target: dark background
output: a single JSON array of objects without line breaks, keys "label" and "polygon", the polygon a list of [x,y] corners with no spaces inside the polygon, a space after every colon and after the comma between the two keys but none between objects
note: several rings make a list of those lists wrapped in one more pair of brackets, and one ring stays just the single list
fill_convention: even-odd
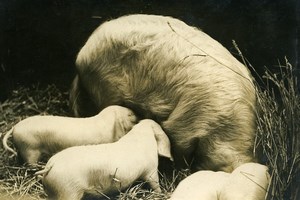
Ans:
[{"label": "dark background", "polygon": [[94,29],[102,22],[123,15],[137,13],[168,15],[181,19],[190,25],[199,27],[235,54],[236,51],[231,43],[234,38],[242,52],[260,74],[264,72],[264,66],[270,67],[274,71],[278,70],[278,60],[283,64],[285,55],[295,67],[298,65],[299,49],[299,7],[297,0],[192,0],[186,1],[164,0],[126,0],[122,1],[110,0],[0,0],[0,101],[5,100],[12,90],[22,85],[28,86],[38,83],[42,85],[52,83],[65,90],[69,88],[75,72],[74,64],[76,55]]}]

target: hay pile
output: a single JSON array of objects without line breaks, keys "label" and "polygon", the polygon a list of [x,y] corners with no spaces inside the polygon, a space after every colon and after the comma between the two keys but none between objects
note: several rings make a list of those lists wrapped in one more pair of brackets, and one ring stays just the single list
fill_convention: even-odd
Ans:
[{"label": "hay pile", "polygon": [[290,199],[295,200],[300,199],[300,136],[300,100],[299,89],[297,81],[296,72],[286,58],[284,64],[279,64],[280,73],[274,74],[267,70],[262,78],[264,79],[265,85],[265,90],[258,89],[258,106],[260,110],[258,114],[257,122],[258,126],[257,135],[257,140],[256,144],[257,149],[262,148],[263,154],[263,160],[269,168],[269,170],[271,177],[271,183],[268,189],[268,195],[267,199]]},{"label": "hay pile", "polygon": [[[269,167],[271,176],[271,183],[268,189],[267,199],[296,199],[300,197],[295,195],[299,192],[299,184],[300,160],[300,102],[299,89],[297,86],[297,80],[292,67],[286,59],[285,64],[279,66],[281,70],[281,74],[274,74],[268,71],[265,74],[262,78],[265,86],[262,90],[257,83],[259,113],[257,119],[257,135],[255,153],[258,149],[262,149],[263,157],[263,162]],[[37,85],[30,88],[22,87],[12,92],[11,96],[4,102],[0,103],[0,132],[4,133],[10,129],[13,125],[22,119],[34,115],[43,115],[48,114],[66,116],[69,114],[68,109],[68,94],[59,90],[54,84],[42,89]],[[10,155],[3,151],[2,145],[0,145],[0,200],[2,196],[13,199],[42,199],[46,197],[40,180],[36,178],[33,174],[39,166],[34,168],[19,164],[16,158],[9,158]],[[140,183],[110,199],[128,200],[126,199],[167,199],[175,188],[179,181],[186,177],[190,171],[174,171],[167,176],[162,174],[161,182],[163,193],[159,194],[150,191],[144,188],[145,183]],[[105,197],[101,199],[107,199],[110,197]],[[9,146],[14,146],[10,142]]]}]

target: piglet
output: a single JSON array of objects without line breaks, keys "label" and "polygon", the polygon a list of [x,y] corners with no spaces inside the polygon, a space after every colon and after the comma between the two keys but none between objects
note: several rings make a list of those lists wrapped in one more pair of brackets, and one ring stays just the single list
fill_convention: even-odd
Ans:
[{"label": "piglet", "polygon": [[68,147],[81,145],[105,143],[115,142],[128,132],[137,121],[137,118],[131,110],[127,108],[119,106],[110,106],[102,110],[98,115],[87,118],[76,118],[56,116],[35,116],[24,119],[14,126],[3,138],[3,145],[5,149],[10,151],[15,154],[17,154],[14,150],[7,145],[7,141],[10,135],[12,135],[14,143],[24,161],[30,164],[36,163],[40,158],[42,154],[53,154]]},{"label": "piglet", "polygon": [[177,187],[171,196],[170,200],[238,200],[265,200],[266,193],[270,178],[266,166],[256,163],[247,163],[242,165],[237,168],[231,173],[207,171],[200,171],[193,174],[184,179]]},{"label": "piglet", "polygon": [[179,184],[169,200],[218,200],[222,188],[228,179],[230,175],[229,173],[219,171],[219,172],[210,171],[208,170],[203,170],[205,171],[200,171],[193,174],[189,176],[179,183]]},{"label": "piglet", "polygon": [[221,192],[219,200],[242,200],[240,199],[247,200],[264,200],[266,195],[268,186],[270,181],[270,176],[268,172],[268,168],[264,165],[256,163],[247,163],[240,166],[233,171],[228,181],[224,186]]},{"label": "piglet", "polygon": [[164,132],[158,124],[152,120],[147,119],[141,121],[136,125],[123,137],[115,143],[72,147],[64,150],[51,157],[43,170],[36,172],[36,176],[43,174],[43,181],[44,187],[49,199],[64,200],[80,200],[85,193],[97,195],[105,195],[122,190],[128,187],[137,180],[147,181],[151,188],[157,192],[161,191],[159,184],[158,169],[158,155],[166,157],[172,160],[170,149],[170,143],[168,138]]}]

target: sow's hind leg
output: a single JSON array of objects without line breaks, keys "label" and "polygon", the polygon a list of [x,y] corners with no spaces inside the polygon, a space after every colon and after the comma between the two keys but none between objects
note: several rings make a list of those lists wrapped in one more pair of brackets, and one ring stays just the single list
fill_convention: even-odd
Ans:
[{"label": "sow's hind leg", "polygon": [[[207,170],[231,172],[237,167],[244,163],[256,161],[253,155],[253,140],[249,138],[245,140],[238,138],[240,135],[236,135],[237,138],[230,141],[220,138],[217,134],[208,135],[201,137],[201,131],[198,131],[198,137],[196,132],[193,136],[188,132],[181,131],[178,128],[178,132],[174,132],[169,134],[170,140],[172,144],[172,153],[174,157],[177,168],[191,168],[192,171]],[[177,137],[173,136],[177,134]],[[178,138],[178,133],[180,135]]]},{"label": "sow's hind leg", "polygon": [[208,138],[199,139],[197,147],[194,154],[195,158],[194,166],[197,171],[200,170],[207,169],[215,171],[224,171],[230,173],[236,168],[241,165],[245,163],[251,162],[255,162],[256,160],[253,155],[253,143],[249,141],[251,140],[245,141],[237,139],[231,141],[223,140],[217,137],[206,137]]},{"label": "sow's hind leg", "polygon": [[[238,105],[238,108],[244,107],[243,109],[239,109],[239,112],[233,112],[216,117],[212,117],[217,114],[208,110],[205,112],[194,109],[192,109],[188,106],[175,109],[168,119],[161,124],[169,137],[172,145],[172,151],[177,167],[190,167],[194,170],[206,169],[211,170],[230,172],[243,163],[254,161],[253,149],[255,128],[254,121],[254,113],[249,110],[247,105]],[[196,105],[196,103],[188,104],[189,105]],[[231,110],[235,109],[234,105]]]}]

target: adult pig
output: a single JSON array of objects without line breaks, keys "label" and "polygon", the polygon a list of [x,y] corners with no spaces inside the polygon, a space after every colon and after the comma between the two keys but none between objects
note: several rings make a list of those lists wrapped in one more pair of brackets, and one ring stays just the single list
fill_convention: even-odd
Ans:
[{"label": "adult pig", "polygon": [[254,161],[253,148],[255,128],[255,107],[256,99],[255,90],[249,70],[235,58],[219,43],[203,32],[186,24],[180,20],[169,17],[152,15],[128,15],[106,22],[97,28],[80,51],[77,58],[76,63],[78,73],[73,83],[70,98],[74,113],[79,116],[95,114],[109,105],[118,104],[130,108],[143,118],[151,118],[159,122],[171,140],[172,150],[176,164],[180,167],[190,166],[197,169],[221,170],[230,172],[243,163]]}]

